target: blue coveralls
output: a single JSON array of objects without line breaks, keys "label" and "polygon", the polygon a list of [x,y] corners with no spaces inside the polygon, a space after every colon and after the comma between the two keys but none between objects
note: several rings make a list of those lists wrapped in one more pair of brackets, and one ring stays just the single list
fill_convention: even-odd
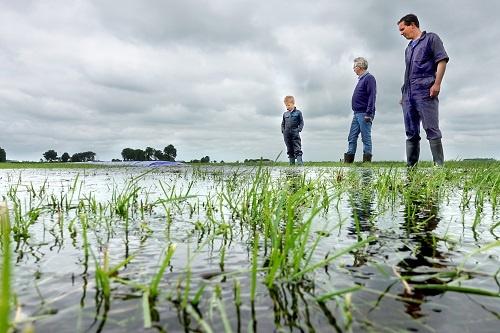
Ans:
[{"label": "blue coveralls", "polygon": [[291,111],[287,111],[283,113],[283,117],[281,125],[281,129],[287,149],[287,154],[290,159],[295,158],[302,155],[301,144],[301,139],[299,134],[302,130],[304,125],[303,117],[301,111],[296,108]]},{"label": "blue coveralls", "polygon": [[431,98],[429,95],[431,86],[433,85],[436,77],[437,64],[443,60],[448,61],[449,59],[442,42],[438,35],[434,33],[424,31],[419,39],[410,42],[405,51],[405,59],[406,67],[404,84],[402,88],[402,104],[407,141],[416,142],[420,142],[420,123],[421,121],[428,140],[439,139],[443,137],[439,128],[438,108],[439,102],[438,97]]}]

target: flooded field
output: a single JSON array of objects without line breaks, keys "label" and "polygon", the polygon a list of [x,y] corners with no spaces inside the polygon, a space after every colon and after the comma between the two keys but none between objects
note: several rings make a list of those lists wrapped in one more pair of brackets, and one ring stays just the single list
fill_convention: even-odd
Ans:
[{"label": "flooded field", "polygon": [[38,169],[0,170],[0,201],[7,202],[8,212],[2,216],[2,299],[0,309],[0,330],[47,332],[447,332],[497,332],[500,325],[500,166],[480,168],[422,168],[410,171],[405,168],[319,167],[207,167],[59,169]]}]

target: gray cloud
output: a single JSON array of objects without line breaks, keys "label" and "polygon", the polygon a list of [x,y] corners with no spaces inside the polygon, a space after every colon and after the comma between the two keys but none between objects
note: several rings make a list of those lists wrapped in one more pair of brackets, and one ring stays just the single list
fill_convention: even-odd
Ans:
[{"label": "gray cloud", "polygon": [[0,147],[6,149],[9,159],[38,160],[47,149],[54,149],[60,153],[93,150],[102,159],[117,158],[124,147],[144,148],[148,146],[162,148],[172,142],[178,150],[178,158],[187,160],[207,155],[216,160],[240,160],[259,157],[275,158],[284,149],[280,129],[283,95],[294,94],[306,120],[302,139],[306,160],[338,160],[344,152],[351,115],[350,100],[355,81],[351,60],[357,56],[365,56],[378,83],[377,112],[373,130],[375,159],[404,159],[404,131],[398,94],[404,71],[403,53],[407,43],[397,32],[396,20],[412,11],[419,16],[422,28],[440,34],[451,58],[442,87],[440,115],[447,156],[463,158],[480,156],[500,158],[500,152],[496,147],[496,130],[500,124],[495,114],[499,100],[496,93],[499,85],[494,74],[499,64],[497,42],[500,31],[491,27],[500,5],[447,0],[438,2],[428,0],[407,4],[397,1],[332,2],[327,0],[286,2],[279,0],[262,2],[217,0],[213,1],[112,1],[68,2],[60,0],[51,2],[19,1],[0,4],[0,127]]}]

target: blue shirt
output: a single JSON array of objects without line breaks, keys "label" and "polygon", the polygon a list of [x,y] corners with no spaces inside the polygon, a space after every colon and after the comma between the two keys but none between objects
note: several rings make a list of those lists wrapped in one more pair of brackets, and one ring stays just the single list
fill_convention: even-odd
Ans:
[{"label": "blue shirt", "polygon": [[301,111],[295,108],[291,111],[287,111],[283,113],[283,117],[281,127],[281,131],[282,133],[286,132],[290,132],[294,130],[298,130],[300,132],[302,131],[304,124],[303,117]]},{"label": "blue shirt", "polygon": [[442,42],[438,35],[431,32],[427,33],[424,31],[419,39],[411,41],[408,45],[405,51],[405,62],[406,66],[404,83],[402,89],[402,93],[408,97],[413,98],[423,98],[429,96],[429,91],[434,82],[436,77],[437,65],[439,62],[444,60],[448,62],[449,58],[445,50]]},{"label": "blue shirt", "polygon": [[356,113],[362,112],[373,118],[376,110],[375,106],[376,98],[376,81],[373,75],[366,71],[358,77],[358,82],[354,90],[352,97],[352,110]]}]

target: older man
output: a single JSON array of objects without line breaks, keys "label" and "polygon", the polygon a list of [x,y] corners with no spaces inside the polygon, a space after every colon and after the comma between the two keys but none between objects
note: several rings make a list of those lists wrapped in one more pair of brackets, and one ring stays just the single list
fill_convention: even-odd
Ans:
[{"label": "older man", "polygon": [[358,77],[358,81],[354,90],[352,98],[352,109],[354,113],[348,137],[348,149],[344,156],[344,163],[353,163],[357,146],[358,135],[361,134],[363,145],[363,162],[371,162],[372,158],[372,145],[371,132],[372,124],[375,114],[376,88],[376,81],[374,76],[367,71],[368,67],[368,63],[366,59],[362,57],[354,58],[353,70]]},{"label": "older man", "polygon": [[438,106],[439,102],[438,98],[442,81],[449,58],[439,37],[434,33],[420,30],[417,15],[409,14],[398,20],[398,25],[401,35],[410,41],[405,52],[405,59],[406,67],[401,102],[403,110],[405,127],[407,139],[406,144],[407,166],[413,166],[419,161],[420,147],[420,124],[421,122],[429,142],[434,164],[440,166],[444,164],[444,154],[441,140],[442,136],[439,126]]}]

